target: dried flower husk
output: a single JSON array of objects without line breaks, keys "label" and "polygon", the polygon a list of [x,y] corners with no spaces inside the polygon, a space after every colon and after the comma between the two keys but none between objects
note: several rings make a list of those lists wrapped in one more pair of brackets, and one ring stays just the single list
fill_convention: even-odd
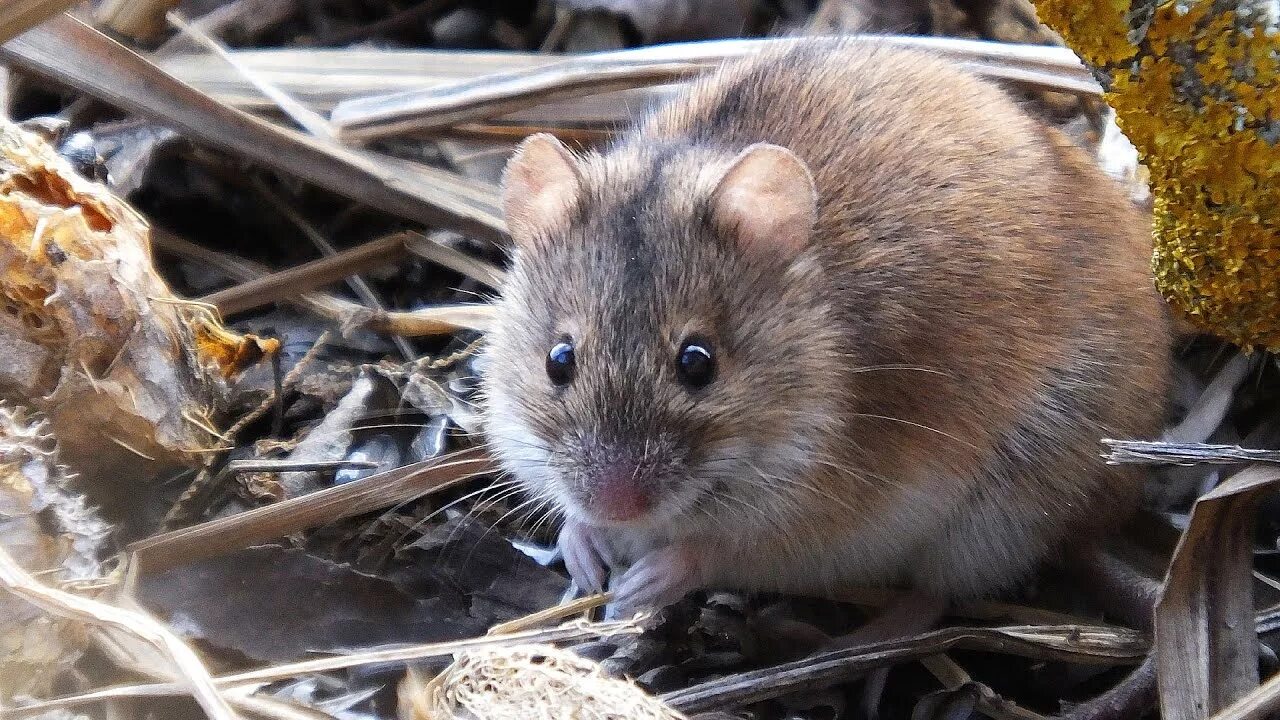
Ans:
[{"label": "dried flower husk", "polygon": [[0,337],[0,399],[46,414],[65,461],[102,502],[99,492],[118,484],[127,495],[128,479],[144,480],[163,470],[196,463],[200,452],[219,443],[214,424],[227,398],[227,377],[276,349],[277,343],[227,332],[211,308],[176,297],[153,267],[148,226],[142,217],[101,185],[82,177],[41,138],[12,123],[0,123]]},{"label": "dried flower husk", "polygon": [[438,675],[428,681],[411,672],[399,689],[400,720],[525,720],[529,718],[577,718],[585,720],[684,720],[684,715],[670,708],[628,680],[610,677],[598,663],[565,650],[547,645],[532,644],[508,647],[496,647],[465,652]]}]

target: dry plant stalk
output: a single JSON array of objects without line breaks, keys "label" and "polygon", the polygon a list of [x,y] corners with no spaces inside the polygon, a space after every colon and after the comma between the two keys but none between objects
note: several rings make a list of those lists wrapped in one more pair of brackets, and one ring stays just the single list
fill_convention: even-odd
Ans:
[{"label": "dry plant stalk", "polygon": [[610,677],[598,663],[549,645],[522,645],[513,647],[481,649],[465,653],[430,681],[411,671],[399,689],[401,720],[525,720],[535,718],[578,718],[584,720],[682,720],[686,717],[645,692],[631,681]]},{"label": "dry plant stalk", "polygon": [[153,618],[140,612],[127,610],[44,586],[38,582],[14,560],[4,548],[0,547],[0,586],[17,596],[49,613],[83,622],[91,626],[120,632],[139,639],[158,649],[171,660],[175,674],[183,679],[193,696],[212,720],[235,720],[237,716],[219,693],[208,672],[193,651],[165,626]]},{"label": "dry plant stalk", "polygon": [[422,461],[301,496],[198,525],[158,535],[133,543],[129,548],[140,572],[155,572],[283,536],[325,523],[386,507],[450,487],[495,470],[496,466],[480,448],[473,448],[441,457]]},{"label": "dry plant stalk", "polygon": [[[592,623],[577,621],[546,629],[526,631],[500,636],[487,635],[475,638],[366,651],[268,667],[213,678],[215,686],[226,692],[232,701],[266,684],[316,673],[329,672],[366,665],[439,659],[486,648],[555,643],[571,643],[602,638],[639,634],[641,629],[636,620]],[[31,703],[20,707],[0,708],[0,717],[9,720],[34,717],[56,710],[62,710],[109,699],[170,696],[185,693],[185,686],[170,682],[138,685],[122,685],[52,700]]]},{"label": "dry plant stalk", "polygon": [[111,481],[95,499],[106,502],[113,486],[126,493],[128,480],[144,480],[161,469],[197,463],[200,452],[217,443],[213,423],[227,397],[226,379],[279,347],[277,342],[230,334],[208,307],[177,298],[153,267],[146,220],[101,185],[83,178],[42,139],[10,123],[0,123],[0,331],[7,340],[0,348],[0,398],[44,412],[58,441],[63,461],[88,482]]},{"label": "dry plant stalk", "polygon": [[[738,39],[675,44],[584,55],[550,65],[495,73],[444,86],[348,100],[335,105],[330,117],[343,139],[363,141],[498,117],[533,106],[614,91],[681,81],[722,61],[756,52],[780,39]],[[953,39],[897,36],[867,36],[866,41],[893,46],[916,47],[942,54],[981,74],[1040,87],[1096,95],[1100,90],[1071,51],[1053,46],[1019,45]]]},{"label": "dry plant stalk", "polygon": [[742,706],[796,692],[825,687],[845,681],[867,671],[910,660],[938,655],[953,649],[982,650],[1043,660],[1105,665],[1140,663],[1149,651],[1149,645],[1139,633],[1130,630],[1076,625],[1057,626],[950,627],[903,639],[832,652],[772,667],[730,675],[664,694],[662,700],[679,711],[692,714],[719,708]]}]

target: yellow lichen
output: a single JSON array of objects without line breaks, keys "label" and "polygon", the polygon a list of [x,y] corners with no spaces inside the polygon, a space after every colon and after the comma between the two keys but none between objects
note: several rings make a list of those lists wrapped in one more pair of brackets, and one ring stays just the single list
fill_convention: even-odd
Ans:
[{"label": "yellow lichen", "polygon": [[1153,268],[1157,287],[1177,310],[1198,326],[1247,347],[1280,348],[1280,60],[1280,38],[1257,3],[1200,0],[1129,2],[1125,0],[1034,0],[1041,17],[1097,72],[1119,124],[1149,168],[1155,204]]}]

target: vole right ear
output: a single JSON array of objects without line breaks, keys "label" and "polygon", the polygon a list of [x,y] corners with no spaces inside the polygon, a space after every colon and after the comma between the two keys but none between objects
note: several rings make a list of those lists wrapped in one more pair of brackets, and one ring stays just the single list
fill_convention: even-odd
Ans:
[{"label": "vole right ear", "polygon": [[505,219],[510,234],[518,247],[529,247],[554,230],[566,227],[577,204],[581,189],[580,165],[578,161],[558,139],[548,133],[538,133],[528,137],[517,147],[504,172],[502,183],[502,200]]},{"label": "vole right ear", "polygon": [[758,143],[748,147],[733,159],[713,192],[711,205],[714,219],[721,227],[734,234],[739,246],[745,250],[792,259],[809,243],[817,213],[817,195],[813,178],[806,164],[790,150],[773,144]]}]

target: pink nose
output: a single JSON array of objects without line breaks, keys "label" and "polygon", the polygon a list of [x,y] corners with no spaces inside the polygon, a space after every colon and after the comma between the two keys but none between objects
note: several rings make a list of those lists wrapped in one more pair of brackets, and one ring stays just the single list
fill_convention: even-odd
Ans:
[{"label": "pink nose", "polygon": [[603,467],[596,473],[592,496],[592,504],[597,512],[610,521],[625,521],[633,519],[648,511],[651,506],[651,499],[638,470],[635,466],[627,463],[614,463]]}]

